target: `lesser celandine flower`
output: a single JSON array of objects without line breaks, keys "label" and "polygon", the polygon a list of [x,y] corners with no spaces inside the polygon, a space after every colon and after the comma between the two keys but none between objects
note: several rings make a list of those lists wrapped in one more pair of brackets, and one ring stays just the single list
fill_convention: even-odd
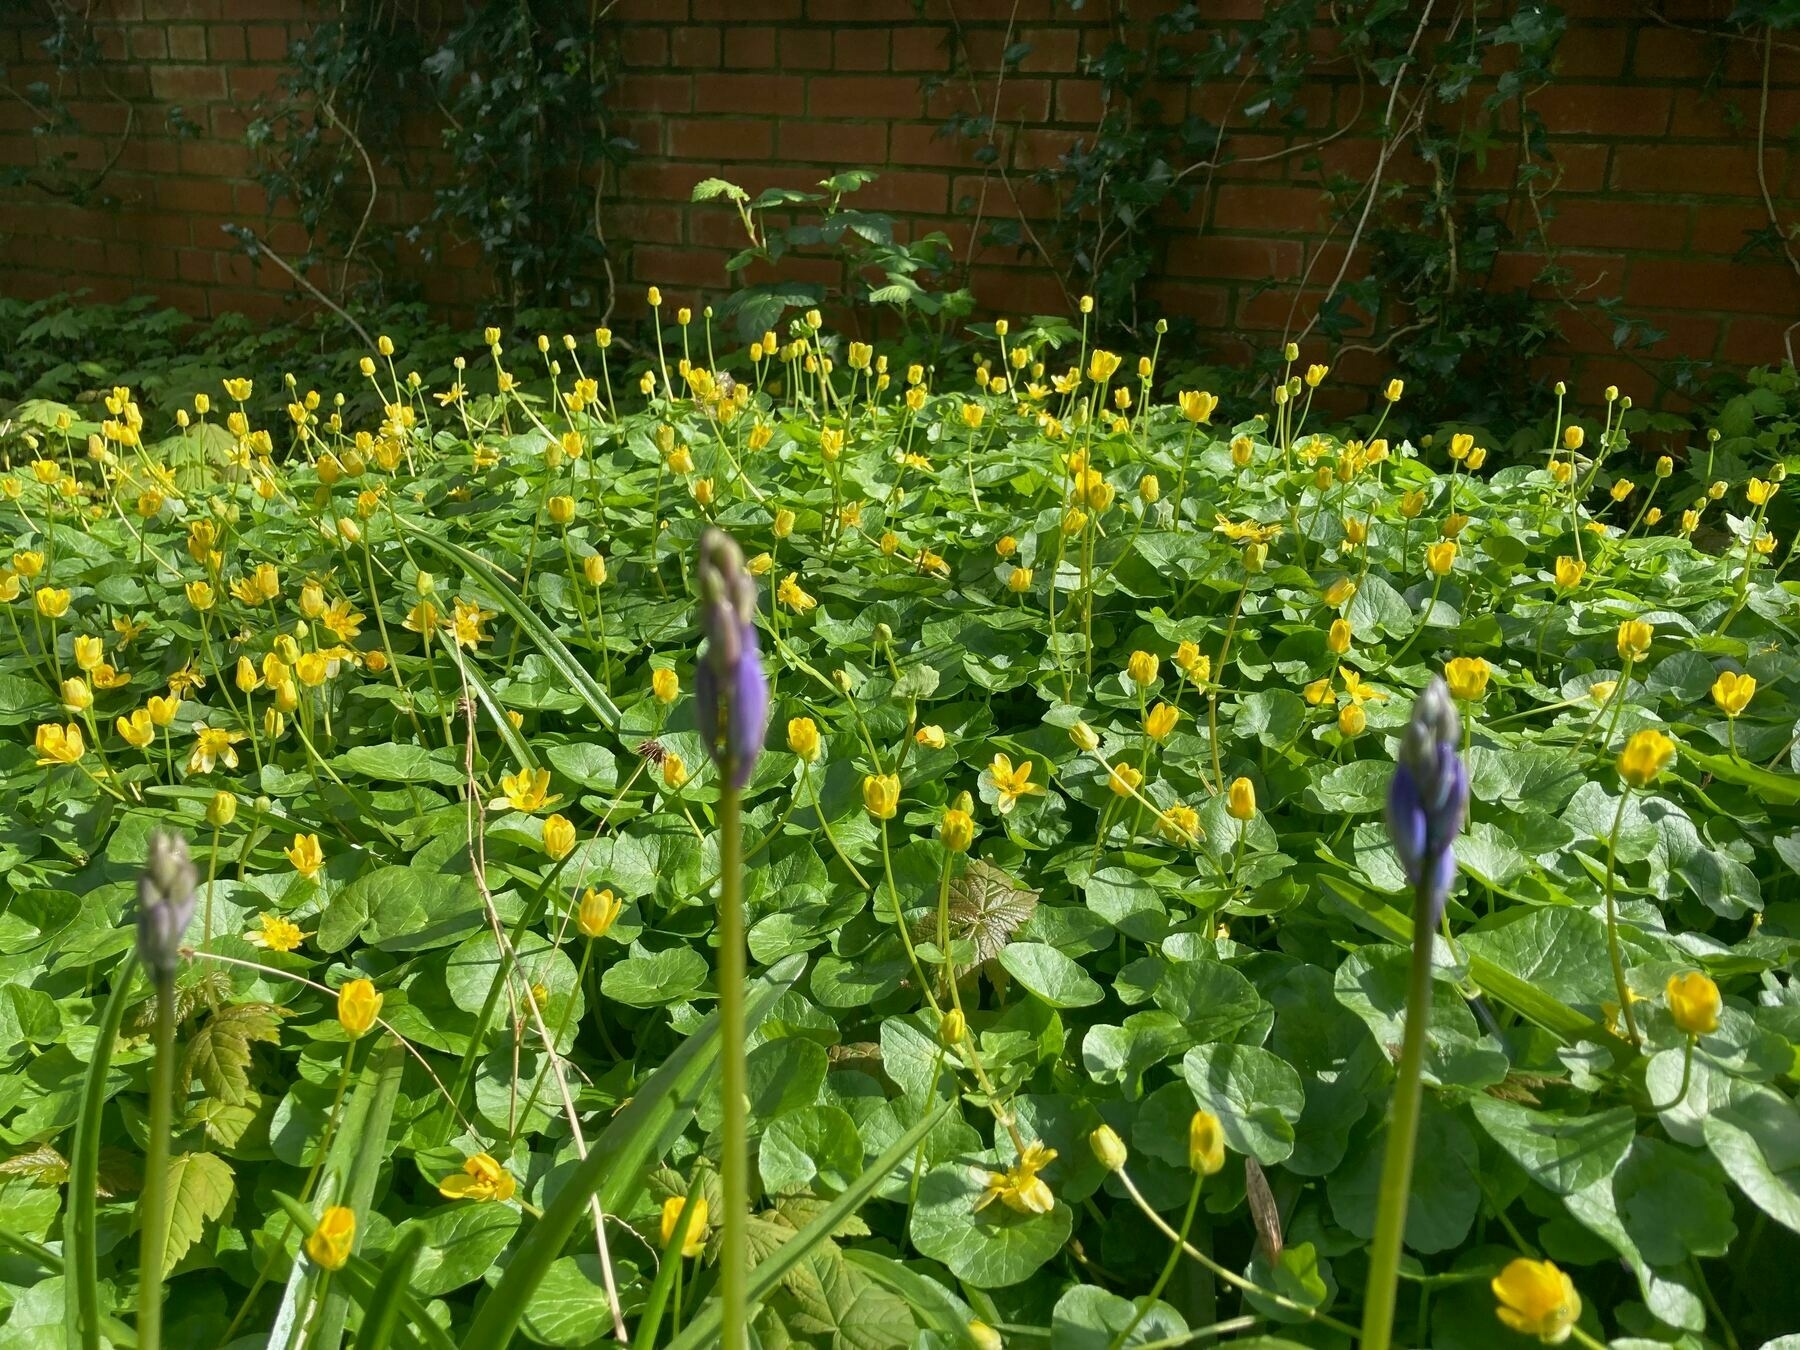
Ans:
[{"label": "lesser celandine flower", "polygon": [[1564,555],[1556,559],[1554,571],[1555,583],[1559,589],[1572,590],[1580,585],[1585,575],[1587,565],[1585,561]]},{"label": "lesser celandine flower", "polygon": [[337,1015],[342,1028],[354,1039],[366,1034],[375,1024],[385,997],[376,990],[371,980],[358,977],[347,982],[338,990]]},{"label": "lesser celandine flower", "polygon": [[292,844],[283,852],[298,873],[306,879],[313,879],[323,867],[324,859],[319,838],[316,833],[295,834]]},{"label": "lesser celandine flower", "polygon": [[1506,1327],[1522,1335],[1533,1336],[1545,1344],[1562,1344],[1568,1340],[1580,1316],[1582,1303],[1569,1276],[1550,1261],[1515,1258],[1490,1283],[1498,1304],[1495,1314]]},{"label": "lesser celandine flower", "polygon": [[945,848],[952,853],[966,853],[972,843],[974,835],[974,822],[971,812],[964,807],[953,805],[945,811],[939,825],[939,838]]},{"label": "lesser celandine flower", "polygon": [[355,1211],[345,1206],[330,1206],[324,1211],[312,1233],[306,1238],[305,1249],[308,1257],[321,1268],[332,1271],[342,1269],[351,1255],[356,1233]]},{"label": "lesser celandine flower", "polygon": [[974,1206],[977,1213],[996,1200],[1018,1213],[1029,1215],[1049,1214],[1055,1207],[1055,1198],[1048,1185],[1038,1174],[1057,1157],[1057,1151],[1037,1141],[1026,1146],[1015,1164],[1003,1173],[989,1173],[982,1196]]},{"label": "lesser celandine flower", "polygon": [[545,852],[553,861],[559,861],[572,851],[576,842],[576,832],[572,823],[560,814],[553,814],[544,821],[543,844]]},{"label": "lesser celandine flower", "polygon": [[1742,714],[1755,694],[1758,682],[1753,675],[1729,671],[1721,672],[1711,687],[1711,695],[1717,707],[1730,718],[1735,718]]},{"label": "lesser celandine flower", "polygon": [[453,1200],[463,1199],[479,1202],[507,1202],[515,1194],[516,1182],[508,1170],[489,1154],[482,1151],[466,1159],[461,1170],[446,1177],[437,1186],[442,1197]]},{"label": "lesser celandine flower", "polygon": [[936,724],[927,724],[919,728],[915,734],[915,742],[923,748],[935,750],[940,750],[944,748],[946,741],[945,733],[942,727]]},{"label": "lesser celandine flower", "polygon": [[816,723],[810,717],[797,717],[790,720],[787,727],[787,739],[790,750],[808,763],[818,762],[821,751],[821,737]]},{"label": "lesser celandine flower", "polygon": [[1426,547],[1425,556],[1428,569],[1434,576],[1442,577],[1448,575],[1452,572],[1458,551],[1458,545],[1452,540],[1442,540]]},{"label": "lesser celandine flower", "polygon": [[1667,766],[1675,755],[1675,744],[1668,736],[1656,729],[1645,729],[1632,734],[1619,756],[1617,766],[1621,778],[1632,788],[1644,788],[1654,781]]},{"label": "lesser celandine flower", "polygon": [[892,819],[897,812],[900,784],[897,775],[889,774],[866,775],[862,782],[862,793],[865,807],[869,814],[879,820]]},{"label": "lesser celandine flower", "polygon": [[1158,817],[1157,830],[1172,842],[1185,845],[1191,845],[1197,842],[1201,836],[1198,812],[1191,806],[1178,802],[1163,810]]},{"label": "lesser celandine flower", "polygon": [[1239,776],[1230,783],[1227,792],[1227,812],[1230,817],[1241,822],[1247,822],[1255,817],[1257,809],[1254,785],[1247,777]]},{"label": "lesser celandine flower", "polygon": [[70,603],[70,590],[48,587],[41,587],[34,592],[34,602],[38,611],[43,617],[53,619],[61,618],[68,611]]},{"label": "lesser celandine flower", "polygon": [[120,716],[116,719],[115,726],[121,737],[134,748],[144,750],[154,741],[155,729],[147,709],[136,709],[129,714]]},{"label": "lesser celandine flower", "polygon": [[1197,1109],[1191,1119],[1188,1140],[1188,1158],[1190,1169],[1203,1176],[1217,1175],[1223,1168],[1226,1160],[1225,1141],[1222,1123],[1215,1114],[1205,1109]]},{"label": "lesser celandine flower", "polygon": [[549,770],[540,768],[535,770],[521,768],[515,774],[501,776],[500,782],[505,804],[515,811],[533,813],[560,797],[548,793],[551,777]]},{"label": "lesser celandine flower", "polygon": [[1617,633],[1617,650],[1621,659],[1632,662],[1640,662],[1646,658],[1650,649],[1654,630],[1648,622],[1641,620],[1626,620],[1620,624]]},{"label": "lesser celandine flower", "polygon": [[1487,661],[1478,657],[1457,657],[1448,662],[1444,669],[1444,678],[1452,695],[1458,699],[1466,701],[1475,701],[1484,697],[1492,671]]},{"label": "lesser celandine flower", "polygon": [[302,932],[298,925],[287,919],[265,912],[261,917],[259,927],[244,934],[244,940],[254,946],[280,953],[290,952],[296,949],[309,934]]},{"label": "lesser celandine flower", "polygon": [[1714,981],[1702,972],[1691,971],[1669,977],[1665,987],[1665,999],[1672,1019],[1678,1029],[1690,1036],[1710,1035],[1718,1030],[1722,1003],[1719,989]]},{"label": "lesser celandine flower", "polygon": [[696,1258],[704,1254],[709,1214],[708,1202],[704,1196],[695,1196],[690,1208],[684,1196],[670,1196],[663,1202],[661,1213],[662,1242],[666,1250],[674,1241],[684,1208],[688,1209],[689,1217],[680,1241],[680,1256],[687,1258]]},{"label": "lesser celandine flower", "polygon": [[598,939],[606,934],[622,911],[623,905],[611,889],[597,890],[590,887],[585,890],[577,911],[576,922],[583,935],[591,939]]},{"label": "lesser celandine flower", "polygon": [[665,704],[672,703],[680,694],[679,678],[675,670],[665,667],[660,667],[653,670],[651,680],[653,694],[657,701]]},{"label": "lesser celandine flower", "polygon": [[996,753],[990,765],[983,773],[983,780],[991,785],[996,795],[995,808],[1001,815],[1010,814],[1021,797],[1044,794],[1045,789],[1040,785],[1030,782],[1033,766],[1031,759],[1024,760],[1015,768],[1010,757],[1003,753]]},{"label": "lesser celandine flower", "polygon": [[1189,421],[1196,424],[1208,422],[1218,405],[1218,399],[1208,391],[1181,391],[1178,396],[1178,405],[1183,416]]},{"label": "lesser celandine flower", "polygon": [[1352,702],[1340,709],[1338,720],[1338,728],[1341,734],[1348,737],[1360,736],[1366,728],[1367,716],[1360,704]]},{"label": "lesser celandine flower", "polygon": [[1178,709],[1165,703],[1159,703],[1147,713],[1144,723],[1145,734],[1158,743],[1166,739],[1174,731],[1179,719]]},{"label": "lesser celandine flower", "polygon": [[216,829],[222,829],[231,824],[235,818],[238,804],[236,796],[229,791],[217,791],[208,803],[206,816],[209,824]]},{"label": "lesser celandine flower", "polygon": [[1348,619],[1341,617],[1333,620],[1327,633],[1326,642],[1327,650],[1336,655],[1343,655],[1349,651],[1353,638],[1353,627]]},{"label": "lesser celandine flower", "polygon": [[35,745],[38,765],[75,764],[85,755],[85,741],[80,725],[72,721],[65,725],[52,723],[39,725],[35,735]]}]

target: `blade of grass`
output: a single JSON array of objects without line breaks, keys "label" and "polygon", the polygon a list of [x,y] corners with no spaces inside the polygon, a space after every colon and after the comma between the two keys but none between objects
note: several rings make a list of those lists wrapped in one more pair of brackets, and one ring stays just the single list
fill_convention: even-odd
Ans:
[{"label": "blade of grass", "polygon": [[[919,1120],[807,1225],[750,1271],[747,1294],[752,1304],[770,1291],[814,1246],[826,1239],[873,1194],[884,1178],[905,1162],[915,1146],[940,1120],[955,1102],[947,1100]],[[665,1350],[699,1350],[713,1344],[720,1328],[722,1309],[717,1297],[708,1300],[685,1329],[670,1342]]]},{"label": "blade of grass", "polygon": [[960,1306],[943,1287],[907,1268],[897,1260],[882,1253],[849,1247],[844,1253],[846,1262],[862,1271],[877,1283],[903,1298],[927,1327],[965,1350],[981,1350],[967,1327],[972,1314],[965,1306]]},{"label": "blade of grass", "polygon": [[512,723],[484,675],[471,663],[462,660],[460,649],[453,644],[446,644],[446,648],[457,661],[462,674],[476,694],[509,752],[523,768],[534,770],[539,767],[537,758]]},{"label": "blade of grass", "polygon": [[85,1080],[70,1161],[67,1210],[64,1223],[64,1250],[68,1268],[65,1290],[65,1325],[68,1345],[98,1350],[101,1332],[98,1287],[97,1229],[98,1171],[101,1119],[107,1099],[106,1082],[129,992],[138,968],[135,957],[127,956],[115,971],[113,987],[105,1005]]},{"label": "blade of grass", "polygon": [[519,626],[583,700],[607,729],[616,731],[621,715],[616,705],[557,636],[512,589],[492,565],[472,550],[439,538],[405,517],[396,516],[402,527],[434,551],[460,565],[487,596]]},{"label": "blade of grass", "polygon": [[[626,1213],[642,1187],[647,1166],[666,1152],[685,1128],[716,1070],[719,1048],[719,1019],[716,1010],[659,1067],[591,1145],[587,1159],[574,1171],[521,1244],[461,1342],[464,1350],[502,1350],[511,1340],[535,1290],[584,1217],[590,1194],[599,1193],[605,1213]],[[804,958],[796,955],[773,965],[751,988],[745,1011],[747,1032],[752,1032],[804,969]]]},{"label": "blade of grass", "polygon": [[379,1278],[366,1300],[359,1300],[364,1305],[364,1320],[354,1344],[354,1350],[386,1350],[400,1324],[401,1293],[410,1289],[410,1278],[425,1239],[424,1229],[415,1227],[406,1231],[398,1238],[383,1267]]},{"label": "blade of grass", "polygon": [[[372,1054],[352,1095],[344,1126],[333,1146],[334,1155],[342,1141],[348,1161],[339,1172],[332,1203],[346,1204],[360,1216],[369,1215],[386,1153],[388,1135],[406,1063],[405,1055],[399,1043],[389,1037]],[[318,1325],[311,1339],[312,1350],[335,1350],[341,1341],[348,1308],[348,1294],[340,1284],[327,1290]],[[328,1175],[342,1161],[335,1157],[327,1161]]]}]

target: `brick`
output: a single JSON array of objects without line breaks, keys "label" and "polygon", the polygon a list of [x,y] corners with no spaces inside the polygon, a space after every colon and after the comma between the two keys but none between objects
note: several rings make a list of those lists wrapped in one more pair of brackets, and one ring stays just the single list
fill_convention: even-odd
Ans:
[{"label": "brick", "polygon": [[[889,159],[893,164],[904,165],[974,168],[980,166],[975,155],[983,142],[946,129],[941,123],[893,123],[890,129]],[[996,138],[1003,153],[1009,136],[1008,128],[1000,128]]]},{"label": "brick", "polygon": [[921,115],[923,98],[917,81],[908,77],[878,76],[841,77],[837,76],[814,76],[807,81],[807,112],[813,117],[876,118],[915,118]]},{"label": "brick", "polygon": [[830,70],[832,58],[831,32],[822,28],[792,27],[780,30],[780,68],[784,71]]},{"label": "brick", "polygon": [[706,118],[672,120],[667,127],[669,152],[673,157],[687,159],[700,158],[734,162],[767,160],[771,155],[773,147],[773,123],[743,119]]},{"label": "brick", "polygon": [[700,67],[716,69],[720,66],[722,49],[719,29],[713,26],[682,26],[671,31],[669,39],[671,65],[678,67]]},{"label": "brick", "polygon": [[[1676,137],[1709,139],[1735,142],[1741,138],[1753,139],[1758,114],[1760,90],[1714,89],[1676,89],[1673,94],[1674,112],[1670,133]],[[1768,115],[1769,140],[1774,143],[1785,139],[1785,131],[1800,124],[1800,90],[1771,88]]]},{"label": "brick", "polygon": [[[1754,146],[1694,146],[1664,143],[1659,145],[1621,145],[1614,150],[1610,185],[1621,191],[1663,194],[1688,193],[1715,196],[1745,196],[1758,192]],[[1786,153],[1770,149],[1764,157],[1771,180],[1780,181],[1788,171]]]},{"label": "brick", "polygon": [[704,286],[719,289],[727,283],[723,265],[730,255],[723,251],[714,252],[683,248],[654,247],[640,244],[634,247],[632,253],[632,275],[637,279],[666,288],[682,286]]},{"label": "brick", "polygon": [[1300,187],[1230,185],[1220,188],[1215,195],[1213,222],[1218,229],[1249,229],[1288,233],[1310,232],[1317,229],[1323,221],[1324,197],[1317,189]]},{"label": "brick", "polygon": [[286,27],[279,25],[250,25],[244,29],[248,56],[250,60],[258,62],[282,62],[286,60],[290,44]]},{"label": "brick", "polygon": [[1298,277],[1303,266],[1303,248],[1298,241],[1227,237],[1187,232],[1170,242],[1165,268],[1169,275],[1184,278],[1271,280],[1292,280]]},{"label": "brick", "polygon": [[1741,206],[1712,203],[1699,206],[1689,250],[1694,254],[1735,255],[1751,243],[1751,236],[1769,230],[1770,222],[1765,206],[1758,202]]},{"label": "brick", "polygon": [[231,211],[234,199],[232,183],[203,178],[162,177],[157,180],[155,188],[155,201],[160,210],[190,213],[214,212],[223,214]]},{"label": "brick", "polygon": [[181,143],[179,154],[181,172],[193,175],[226,178],[249,177],[254,163],[249,149],[245,145],[196,140]]},{"label": "brick", "polygon": [[663,29],[630,24],[621,26],[616,39],[617,49],[622,66],[627,69],[660,68],[669,62],[669,34]]},{"label": "brick", "polygon": [[247,43],[244,29],[240,26],[215,23],[205,26],[208,59],[216,63],[242,62],[247,56]]},{"label": "brick", "polygon": [[1793,360],[1796,349],[1800,347],[1800,333],[1790,327],[1790,320],[1740,316],[1730,318],[1719,348],[1719,358],[1739,365],[1778,364]]},{"label": "brick", "polygon": [[1090,127],[1100,121],[1105,108],[1103,90],[1099,81],[1090,79],[1065,79],[1055,81],[1054,96],[1055,120],[1060,123],[1075,123]]},{"label": "brick", "polygon": [[[895,24],[914,21],[919,17],[911,0],[805,0],[806,19],[816,24],[839,22],[886,22]],[[964,6],[958,5],[959,14],[964,12]],[[725,0],[734,5],[739,0]]]},{"label": "brick", "polygon": [[648,112],[689,112],[692,105],[692,82],[688,76],[631,74],[621,77],[615,89],[615,106],[625,110]]},{"label": "brick", "polygon": [[126,31],[126,45],[131,58],[137,60],[166,60],[169,54],[166,30],[157,27],[147,26],[134,26]]},{"label": "brick", "polygon": [[769,69],[775,67],[777,29],[770,27],[758,28],[732,28],[724,31],[723,64],[730,69]]},{"label": "brick", "polygon": [[1146,287],[1146,295],[1172,319],[1181,318],[1202,328],[1220,328],[1227,324],[1231,305],[1231,293],[1227,287],[1182,281],[1166,280],[1155,282]]},{"label": "brick", "polygon": [[834,70],[842,72],[859,71],[886,71],[890,66],[890,34],[886,29],[876,28],[839,29],[834,35],[832,65]]},{"label": "brick", "polygon": [[802,77],[791,75],[772,75],[702,74],[693,78],[693,112],[700,113],[768,114],[799,115],[806,109],[806,84]]},{"label": "brick", "polygon": [[1559,43],[1553,62],[1554,72],[1563,79],[1619,77],[1625,73],[1631,34],[1628,27],[1603,27],[1577,24],[1570,26]]},{"label": "brick", "polygon": [[728,21],[735,22],[781,20],[799,20],[802,16],[802,0],[692,0],[692,17],[696,22]]},{"label": "brick", "polygon": [[787,120],[780,123],[777,134],[777,157],[784,160],[797,160],[835,168],[856,165],[870,166],[887,172],[889,127],[880,123],[858,124],[840,124]]},{"label": "brick", "polygon": [[1701,34],[1644,24],[1636,32],[1632,55],[1631,72],[1638,77],[1654,80],[1676,79],[1697,80],[1707,76],[1715,63],[1718,44]]},{"label": "brick", "polygon": [[1637,86],[1600,86],[1554,83],[1532,95],[1531,106],[1540,114],[1550,134],[1596,134],[1619,137],[1661,136],[1668,128],[1673,96],[1668,89]]},{"label": "brick", "polygon": [[1015,137],[1012,161],[1013,169],[1023,172],[1056,166],[1071,151],[1082,138],[1080,133],[1074,131],[1026,128]]},{"label": "brick", "polygon": [[892,35],[892,69],[897,72],[941,72],[949,69],[951,32],[949,28],[915,25],[897,26]]},{"label": "brick", "polygon": [[1563,197],[1559,192],[1548,199],[1556,215],[1548,222],[1551,241],[1560,247],[1587,247],[1669,252],[1680,251],[1685,245],[1695,208],[1682,204],[1641,204],[1607,198]]},{"label": "brick", "polygon": [[1718,311],[1726,309],[1739,313],[1792,315],[1800,310],[1800,284],[1789,267],[1771,262],[1738,264],[1709,260],[1659,260],[1652,262],[1633,262],[1625,289],[1625,300],[1631,306],[1685,310]]},{"label": "brick", "polygon": [[167,45],[170,58],[177,61],[204,62],[209,58],[205,27],[198,25],[173,25],[167,29]]}]

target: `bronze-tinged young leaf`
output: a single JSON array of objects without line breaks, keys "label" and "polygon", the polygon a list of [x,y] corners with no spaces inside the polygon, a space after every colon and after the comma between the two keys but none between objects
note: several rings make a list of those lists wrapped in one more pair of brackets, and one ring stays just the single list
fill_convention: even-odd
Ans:
[{"label": "bronze-tinged young leaf", "polygon": [[[975,967],[996,958],[1035,911],[1041,892],[1022,887],[1009,873],[980,859],[973,859],[961,875],[951,882],[949,925],[952,943],[967,943],[973,946],[975,961],[956,967],[959,980]],[[915,927],[915,941],[935,942],[938,936],[936,914],[926,914]]]},{"label": "bronze-tinged young leaf", "polygon": [[251,1057],[250,1044],[254,1041],[278,1044],[280,1020],[287,1011],[273,1004],[254,1002],[220,1008],[190,1038],[184,1069],[184,1082],[198,1076],[208,1094],[230,1105],[245,1105],[249,1099],[248,1071]]},{"label": "bronze-tinged young leaf", "polygon": [[106,1146],[99,1149],[96,1185],[96,1192],[103,1199],[118,1195],[135,1193],[141,1188],[142,1182],[138,1155],[114,1146]]},{"label": "bronze-tinged young leaf", "polygon": [[[198,971],[192,978],[177,982],[174,993],[175,1021],[178,1026],[186,1022],[202,1007],[216,1007],[228,1001],[231,995],[231,979],[228,972],[216,966],[208,966]],[[142,1033],[154,1029],[156,1017],[156,999],[150,998],[141,1003],[133,1017],[133,1027]]]},{"label": "bronze-tinged young leaf", "polygon": [[0,1176],[25,1177],[39,1184],[55,1186],[63,1184],[68,1178],[69,1164],[62,1154],[45,1142],[28,1151],[0,1161]]}]

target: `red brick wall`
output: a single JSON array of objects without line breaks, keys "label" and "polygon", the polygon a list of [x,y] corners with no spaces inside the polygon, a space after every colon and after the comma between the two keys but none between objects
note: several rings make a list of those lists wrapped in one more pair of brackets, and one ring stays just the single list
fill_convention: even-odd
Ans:
[{"label": "red brick wall", "polygon": [[[626,312],[653,281],[675,301],[717,297],[727,286],[722,264],[742,242],[733,212],[688,203],[694,181],[717,173],[747,185],[809,187],[827,173],[853,165],[881,171],[857,203],[895,213],[907,231],[947,230],[985,308],[1014,313],[1065,311],[1069,301],[1056,271],[980,242],[984,222],[1022,217],[1041,231],[1057,205],[1027,177],[1095,124],[1100,92],[1081,64],[1106,41],[1117,8],[1106,0],[1075,9],[1045,0],[843,0],[623,0],[611,10],[623,73],[613,106],[640,147],[609,194],[608,236],[630,256],[617,271]],[[1800,281],[1785,260],[1735,257],[1750,232],[1768,227],[1755,144],[1763,65],[1760,44],[1706,36],[1730,11],[1730,0],[1563,0],[1570,22],[1557,59],[1558,80],[1535,95],[1559,169],[1551,237],[1585,298],[1622,296],[1623,311],[1669,333],[1647,364],[1614,353],[1611,319],[1587,302],[1561,316],[1568,353],[1589,385],[1616,382],[1643,401],[1656,393],[1649,366],[1674,355],[1746,365],[1783,359],[1785,330],[1800,314]],[[286,46],[312,13],[302,0],[99,0],[107,79],[135,111],[136,125],[106,183],[118,206],[80,208],[24,190],[0,206],[0,287],[25,295],[85,284],[103,297],[147,289],[194,313],[278,310],[295,289],[277,269],[251,266],[219,226],[234,220],[264,229],[278,248],[298,253],[304,241],[292,221],[269,221],[242,136],[253,100],[276,86]],[[1170,313],[1192,317],[1226,360],[1300,328],[1342,262],[1345,233],[1329,231],[1320,185],[1330,173],[1369,174],[1378,143],[1359,130],[1315,151],[1220,169],[1191,214],[1165,221],[1162,267],[1150,295]],[[1786,225],[1800,223],[1800,46],[1792,36],[1773,50],[1761,179]],[[1358,92],[1346,69],[1306,89],[1306,124],[1289,142],[1263,132],[1233,139],[1240,157],[1264,156],[1325,135],[1353,116]],[[1024,40],[1032,53],[999,84],[999,164],[983,168],[973,143],[939,134],[947,117],[994,105],[1000,50]],[[77,146],[89,165],[101,163],[124,125],[125,106],[85,76],[76,111],[99,138]],[[487,283],[468,249],[431,273],[431,297],[466,309]],[[0,100],[0,163],[27,163],[44,148],[17,102]],[[0,21],[0,58],[16,88],[31,80],[36,34],[15,19]],[[1496,284],[1530,285],[1543,260],[1520,253],[1501,259]],[[1512,178],[1511,150],[1501,145],[1470,181],[1504,187]],[[836,280],[835,264],[795,257],[785,268],[796,279]],[[1260,9],[1245,0],[1210,0],[1203,11],[1221,24]],[[204,134],[180,140],[167,129],[167,106],[178,103]],[[1221,116],[1222,98],[1174,92],[1198,113]],[[1388,166],[1391,181],[1423,170],[1404,152]],[[1348,365],[1372,379],[1381,363],[1365,354]],[[387,208],[420,211],[421,200],[395,197]]]}]

